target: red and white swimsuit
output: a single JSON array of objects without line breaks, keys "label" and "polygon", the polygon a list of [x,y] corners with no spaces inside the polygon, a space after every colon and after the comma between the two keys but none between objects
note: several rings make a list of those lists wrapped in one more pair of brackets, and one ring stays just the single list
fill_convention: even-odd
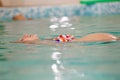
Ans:
[{"label": "red and white swimsuit", "polygon": [[65,35],[60,35],[52,40],[55,40],[53,41],[60,42],[70,42],[74,39],[75,39],[73,35],[69,34]]}]

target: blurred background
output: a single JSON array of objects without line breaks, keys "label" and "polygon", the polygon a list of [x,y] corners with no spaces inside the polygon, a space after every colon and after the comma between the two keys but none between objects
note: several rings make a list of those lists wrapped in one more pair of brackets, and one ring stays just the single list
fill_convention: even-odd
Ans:
[{"label": "blurred background", "polygon": [[0,3],[0,5],[3,6],[38,6],[43,5],[41,6],[50,5],[57,5],[70,4],[79,4],[79,0],[0,0],[1,5]]},{"label": "blurred background", "polygon": [[10,20],[15,16],[19,14],[21,14],[27,18],[34,18],[34,19],[38,18],[42,18],[54,16],[58,17],[59,16],[70,16],[68,17],[73,16],[94,16],[105,15],[109,15],[120,14],[120,2],[119,2],[120,0],[0,0],[0,20]]},{"label": "blurred background", "polygon": [[13,6],[11,7],[16,6],[45,6],[48,5],[46,6],[53,5],[60,5],[73,4],[85,3],[89,3],[102,2],[109,2],[120,1],[120,0],[0,0],[0,6],[8,6],[6,7],[10,6],[8,7]]}]

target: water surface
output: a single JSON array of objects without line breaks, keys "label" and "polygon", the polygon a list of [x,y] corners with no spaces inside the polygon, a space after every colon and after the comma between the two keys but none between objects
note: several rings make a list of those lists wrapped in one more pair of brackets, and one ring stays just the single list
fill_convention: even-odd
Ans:
[{"label": "water surface", "polygon": [[112,16],[90,17],[74,17],[66,19],[66,21],[61,21],[63,17],[57,18],[58,19],[53,18],[41,19],[26,21],[16,21],[0,22],[0,80],[120,80],[120,49],[119,51],[120,45],[120,41],[113,42],[109,43],[103,43],[99,42],[95,43],[71,43],[63,44],[58,46],[46,45],[20,44],[10,43],[10,41],[14,41],[20,38],[23,34],[27,33],[28,34],[36,34],[42,39],[47,38],[51,38],[57,35],[62,34],[72,34],[76,36],[77,37],[81,37],[91,33],[100,32],[105,32],[110,33],[117,36],[120,36],[120,15],[115,15],[117,16]]}]

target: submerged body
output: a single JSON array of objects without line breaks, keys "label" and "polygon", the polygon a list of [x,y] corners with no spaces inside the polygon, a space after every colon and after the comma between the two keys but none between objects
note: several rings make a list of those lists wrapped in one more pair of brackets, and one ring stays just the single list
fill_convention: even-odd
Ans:
[{"label": "submerged body", "polygon": [[[50,44],[50,42],[109,42],[118,40],[119,38],[111,34],[105,33],[93,33],[95,34],[90,34],[80,38],[74,38],[73,36],[71,37],[66,38],[66,35],[65,38],[63,37],[59,39],[57,38],[59,37],[56,37],[52,39],[40,40],[37,35],[33,34],[34,35],[26,35],[28,34],[24,35],[22,35],[24,36],[17,41],[16,42],[16,43],[20,43],[33,44]],[[61,36],[62,35],[58,36],[61,37]]]},{"label": "submerged body", "polygon": [[81,42],[106,42],[119,40],[117,39],[119,38],[111,34],[105,33],[93,33],[95,34],[90,34],[81,38],[77,38],[72,41]]}]

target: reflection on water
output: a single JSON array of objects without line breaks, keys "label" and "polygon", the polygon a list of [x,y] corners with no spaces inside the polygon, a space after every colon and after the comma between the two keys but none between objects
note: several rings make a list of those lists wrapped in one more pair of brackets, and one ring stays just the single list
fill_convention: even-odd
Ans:
[{"label": "reflection on water", "polygon": [[0,55],[0,61],[6,61],[7,60],[4,55]]},{"label": "reflection on water", "polygon": [[5,50],[9,49],[4,45],[6,44],[1,41],[0,42],[0,61],[6,61],[7,59],[5,56],[4,51],[5,53]]},{"label": "reflection on water", "polygon": [[[76,52],[74,52],[72,53],[68,51],[73,48],[68,46],[70,45],[62,45],[62,46],[57,49],[58,48],[55,49],[54,47],[53,52],[51,56],[52,60],[53,60],[56,62],[52,64],[51,67],[54,74],[55,78],[54,80],[68,80],[75,79],[79,80],[80,79],[84,79],[85,75],[85,73],[81,71],[80,72],[77,70],[77,66],[76,68],[72,67],[69,65],[69,67],[65,65],[67,65],[67,64],[63,62],[69,61],[68,62],[70,61],[68,60],[63,59],[66,57],[66,58],[70,57],[68,58],[72,57],[70,58],[78,56],[76,54]],[[79,48],[74,46],[73,46],[75,48]],[[73,60],[74,62],[74,59],[70,59]],[[70,55],[71,54],[71,57]],[[79,66],[80,68],[80,65]]]},{"label": "reflection on water", "polygon": [[55,60],[56,63],[53,63],[51,67],[53,71],[55,76],[55,80],[62,80],[61,77],[62,77],[61,74],[62,76],[61,70],[65,69],[64,68],[64,67],[60,60],[60,56],[63,54],[59,52],[53,52],[51,57],[54,61]]},{"label": "reflection on water", "polygon": [[4,34],[5,26],[4,25],[0,23],[0,35]]},{"label": "reflection on water", "polygon": [[57,28],[64,28],[65,29],[66,28],[74,30],[76,28],[72,27],[72,25],[69,18],[66,16],[64,16],[60,18],[54,17],[50,19],[50,20],[52,24],[48,27],[53,31],[57,31]]}]

